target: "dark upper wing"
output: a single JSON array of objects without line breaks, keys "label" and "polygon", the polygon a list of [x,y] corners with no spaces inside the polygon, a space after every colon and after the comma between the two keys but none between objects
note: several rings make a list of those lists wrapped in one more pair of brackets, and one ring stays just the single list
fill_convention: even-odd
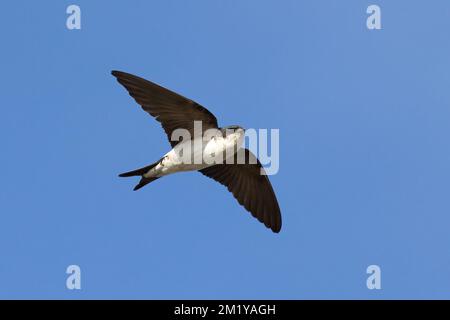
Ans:
[{"label": "dark upper wing", "polygon": [[176,129],[183,128],[189,130],[191,137],[194,137],[194,121],[202,121],[202,127],[203,131],[212,128],[217,128],[218,126],[216,117],[210,111],[193,101],[149,81],[130,74],[118,71],[112,71],[112,75],[116,77],[119,83],[125,87],[129,93],[144,110],[154,117],[161,123],[167,135],[172,146],[176,145],[179,141],[171,141],[172,132]]},{"label": "dark upper wing", "polygon": [[261,175],[261,170],[264,170],[260,163],[252,153],[248,150],[244,148],[246,161],[245,164],[237,164],[236,161],[232,164],[219,164],[200,170],[201,173],[213,179],[227,187],[240,204],[244,206],[253,216],[263,223],[274,232],[278,233],[281,229],[282,222],[280,210],[277,199],[267,175]]}]

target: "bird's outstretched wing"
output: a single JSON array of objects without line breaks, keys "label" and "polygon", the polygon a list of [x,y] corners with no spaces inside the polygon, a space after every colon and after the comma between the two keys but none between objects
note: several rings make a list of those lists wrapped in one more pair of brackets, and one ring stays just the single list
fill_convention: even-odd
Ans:
[{"label": "bird's outstretched wing", "polygon": [[194,121],[202,121],[202,131],[212,128],[218,128],[217,119],[212,113],[202,106],[195,102],[145,79],[120,71],[112,71],[112,75],[116,77],[119,83],[127,89],[129,93],[143,109],[160,122],[167,135],[173,148],[180,141],[171,141],[172,132],[177,129],[188,129],[193,139],[194,136]]},{"label": "bird's outstretched wing", "polygon": [[234,164],[219,164],[200,170],[201,173],[213,179],[227,187],[240,204],[246,208],[253,216],[263,223],[274,232],[278,233],[281,229],[282,222],[280,210],[277,199],[267,175],[262,175],[260,170],[264,170],[259,161],[249,150],[245,149],[245,164],[238,164],[236,155]]}]

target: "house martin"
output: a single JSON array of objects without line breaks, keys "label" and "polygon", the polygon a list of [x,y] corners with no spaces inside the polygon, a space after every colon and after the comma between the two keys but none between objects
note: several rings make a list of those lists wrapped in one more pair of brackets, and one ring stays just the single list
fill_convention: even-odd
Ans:
[{"label": "house martin", "polygon": [[281,229],[282,222],[280,210],[276,196],[269,180],[261,164],[254,154],[242,146],[245,130],[239,126],[219,127],[216,117],[206,108],[195,102],[145,79],[120,71],[112,71],[112,75],[124,86],[130,95],[141,107],[161,124],[169,139],[172,149],[156,162],[142,168],[120,174],[120,178],[136,176],[142,177],[133,190],[138,190],[149,183],[169,174],[185,171],[198,171],[227,187],[240,204],[268,228],[277,234]]}]

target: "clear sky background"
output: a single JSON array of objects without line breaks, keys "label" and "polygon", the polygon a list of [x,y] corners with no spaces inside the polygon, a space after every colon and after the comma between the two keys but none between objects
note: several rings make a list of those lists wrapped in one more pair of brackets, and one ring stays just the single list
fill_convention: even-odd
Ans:
[{"label": "clear sky background", "polygon": [[[54,1],[10,1],[2,3],[1,30],[0,122],[1,171],[0,204],[0,298],[288,298],[450,298],[450,40],[450,4],[447,0],[425,1],[316,1],[236,1]],[[280,128],[280,172],[271,178],[284,217],[281,234],[273,234],[248,214],[222,186],[198,173],[184,173],[163,178],[136,192],[131,191],[137,179],[119,179],[116,174],[151,163],[170,149],[161,126],[141,109],[109,73],[115,68],[150,79],[201,103],[217,116],[221,125],[240,124],[250,128]],[[366,27],[366,9],[372,3],[382,7],[382,30],[369,31]],[[82,291],[66,290],[66,268],[73,263],[82,269]],[[71,3],[82,7],[82,30],[66,29],[66,8]],[[373,263],[382,269],[382,290],[366,289],[366,268]]]}]

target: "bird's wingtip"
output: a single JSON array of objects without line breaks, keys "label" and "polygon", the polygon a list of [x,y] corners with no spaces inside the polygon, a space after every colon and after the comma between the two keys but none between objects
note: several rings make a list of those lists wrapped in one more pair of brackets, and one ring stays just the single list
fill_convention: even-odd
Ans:
[{"label": "bird's wingtip", "polygon": [[281,222],[280,222],[278,223],[277,223],[271,226],[270,228],[273,232],[278,234],[278,232],[279,234],[282,228]]},{"label": "bird's wingtip", "polygon": [[118,78],[122,76],[126,75],[128,74],[122,71],[114,70],[112,70],[111,73],[114,77]]}]

